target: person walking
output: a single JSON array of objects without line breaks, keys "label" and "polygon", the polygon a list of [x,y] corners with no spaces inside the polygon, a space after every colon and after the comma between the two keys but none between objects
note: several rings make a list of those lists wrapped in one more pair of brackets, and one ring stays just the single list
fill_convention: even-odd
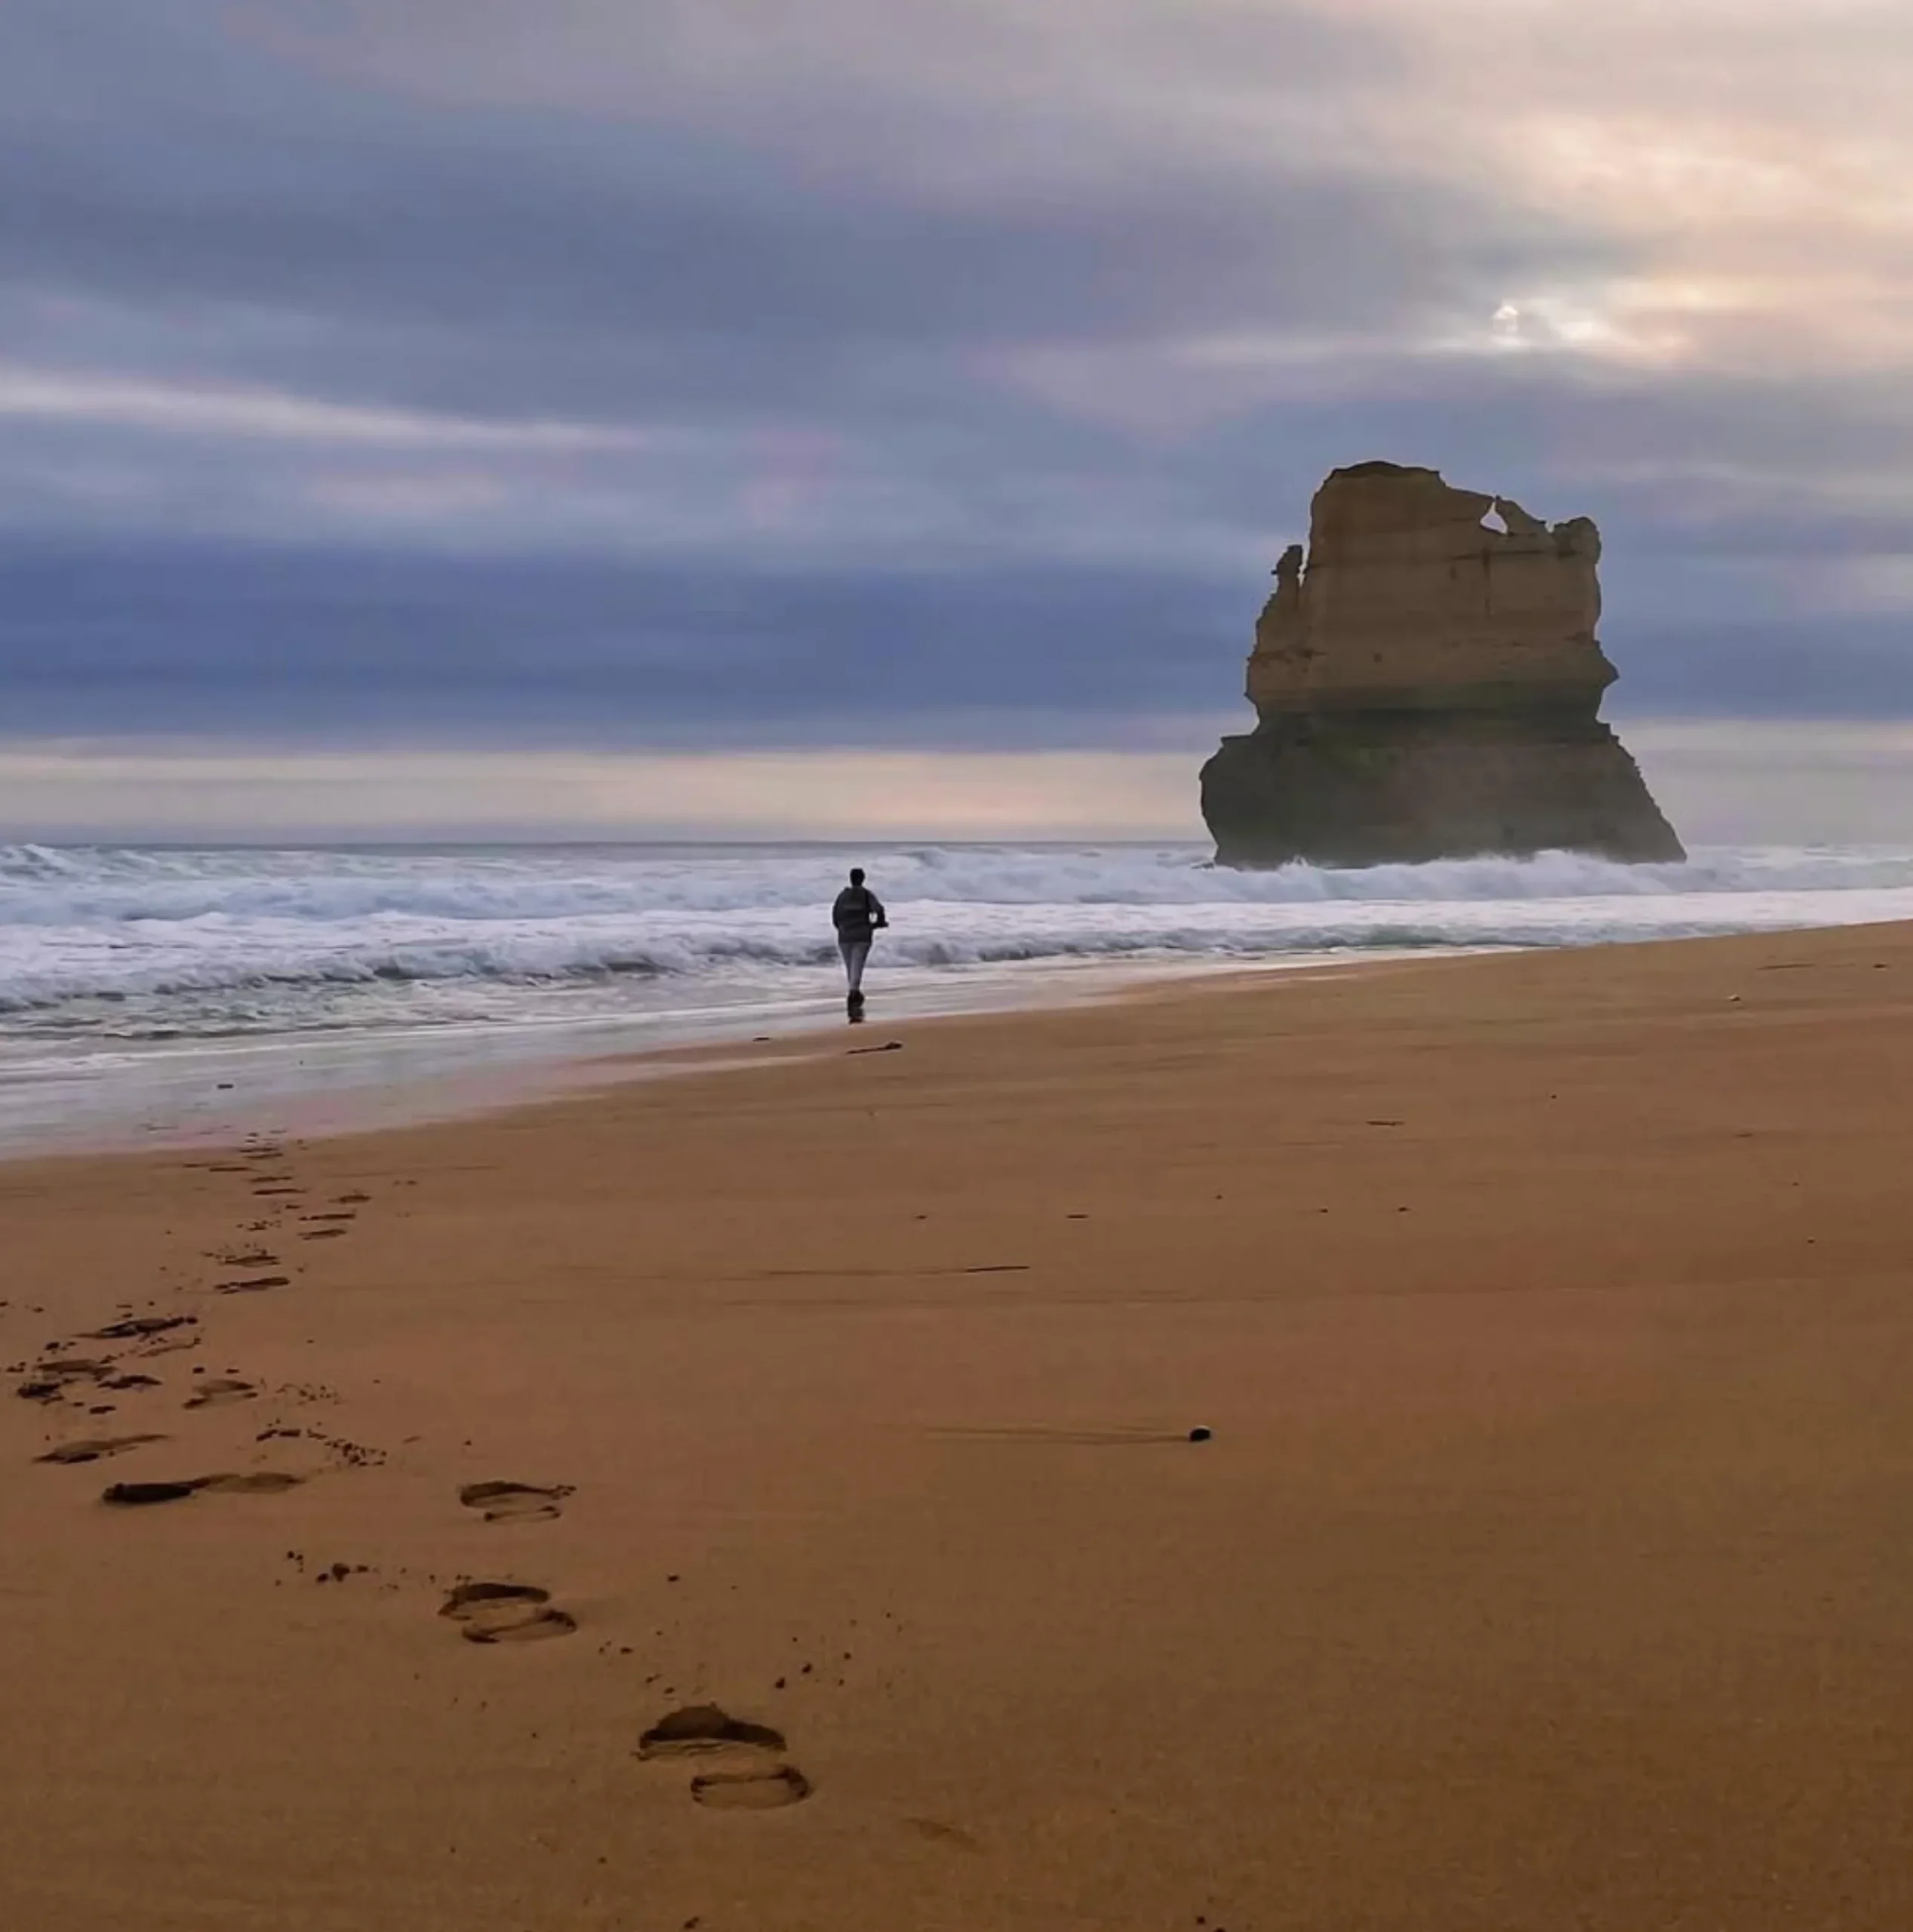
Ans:
[{"label": "person walking", "polygon": [[887,913],[878,896],[866,885],[864,869],[853,867],[849,873],[849,884],[835,898],[832,915],[845,968],[848,987],[847,1008],[851,1021],[860,1020],[865,1001],[861,983],[875,931],[887,925]]}]

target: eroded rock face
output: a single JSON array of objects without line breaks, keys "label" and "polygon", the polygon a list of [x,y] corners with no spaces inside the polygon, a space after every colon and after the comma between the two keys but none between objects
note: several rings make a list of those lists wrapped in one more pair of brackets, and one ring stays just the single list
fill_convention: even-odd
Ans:
[{"label": "eroded rock face", "polygon": [[1278,565],[1275,589],[1258,621],[1247,685],[1259,719],[1255,733],[1227,740],[1202,771],[1203,809],[1223,864],[1275,865],[1299,859],[1345,866],[1568,848],[1629,860],[1680,859],[1683,850],[1625,749],[1598,715],[1603,692],[1616,675],[1595,636],[1600,612],[1598,531],[1585,517],[1549,527],[1510,500],[1450,487],[1434,471],[1373,462],[1333,472],[1315,495],[1309,551],[1292,546]]}]

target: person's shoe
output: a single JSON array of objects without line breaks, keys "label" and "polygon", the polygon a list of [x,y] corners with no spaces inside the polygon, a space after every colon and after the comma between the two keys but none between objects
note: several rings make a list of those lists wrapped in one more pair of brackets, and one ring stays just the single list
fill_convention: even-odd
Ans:
[{"label": "person's shoe", "polygon": [[865,1004],[865,997],[860,990],[853,990],[847,995],[847,1005],[852,1011],[860,1011]]}]

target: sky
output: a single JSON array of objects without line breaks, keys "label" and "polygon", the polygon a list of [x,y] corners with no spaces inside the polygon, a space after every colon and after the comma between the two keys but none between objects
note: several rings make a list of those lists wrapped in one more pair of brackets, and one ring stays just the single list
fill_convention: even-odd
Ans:
[{"label": "sky", "polygon": [[1613,718],[1690,838],[1913,837],[1913,7],[1875,0],[11,0],[0,12],[0,837],[1196,834],[1195,768],[1222,731],[1247,728],[1241,667],[1269,572],[1329,467],[1382,456],[1601,526]]}]

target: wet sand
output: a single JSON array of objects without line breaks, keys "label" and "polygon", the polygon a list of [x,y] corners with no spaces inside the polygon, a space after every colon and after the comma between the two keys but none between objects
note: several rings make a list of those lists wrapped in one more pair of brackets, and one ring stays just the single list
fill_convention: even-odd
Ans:
[{"label": "wet sand", "polygon": [[[730,1048],[840,1029],[845,1020],[841,979],[820,971],[811,993],[755,1003],[639,1008],[623,1017],[251,1034],[115,1042],[0,1041],[0,1161],[32,1153],[126,1151],[195,1143],[228,1144],[269,1120],[281,1131],[327,1137],[454,1119],[574,1091],[598,1083],[676,1072],[687,1064],[727,1060]],[[885,977],[878,996],[891,1020],[1057,1007],[1123,995],[1140,986],[1244,971],[1204,958],[1022,961]],[[1261,962],[1255,971],[1309,971],[1349,962],[1330,955],[1290,953]],[[1379,961],[1401,955],[1366,948],[1361,958]]]},{"label": "wet sand", "polygon": [[[41,1931],[896,1932],[897,1928],[1893,1928],[1913,1923],[1913,1273],[1912,930],[1880,928],[1493,958],[1169,990],[1106,1008],[866,1027],[757,1068],[635,1084],[474,1121],[352,1137],[0,1165],[0,1355],[35,1395],[0,1396],[0,1923]],[[118,1484],[181,1485],[169,1500],[102,1501]],[[475,1580],[547,1593],[457,1598]]]}]

